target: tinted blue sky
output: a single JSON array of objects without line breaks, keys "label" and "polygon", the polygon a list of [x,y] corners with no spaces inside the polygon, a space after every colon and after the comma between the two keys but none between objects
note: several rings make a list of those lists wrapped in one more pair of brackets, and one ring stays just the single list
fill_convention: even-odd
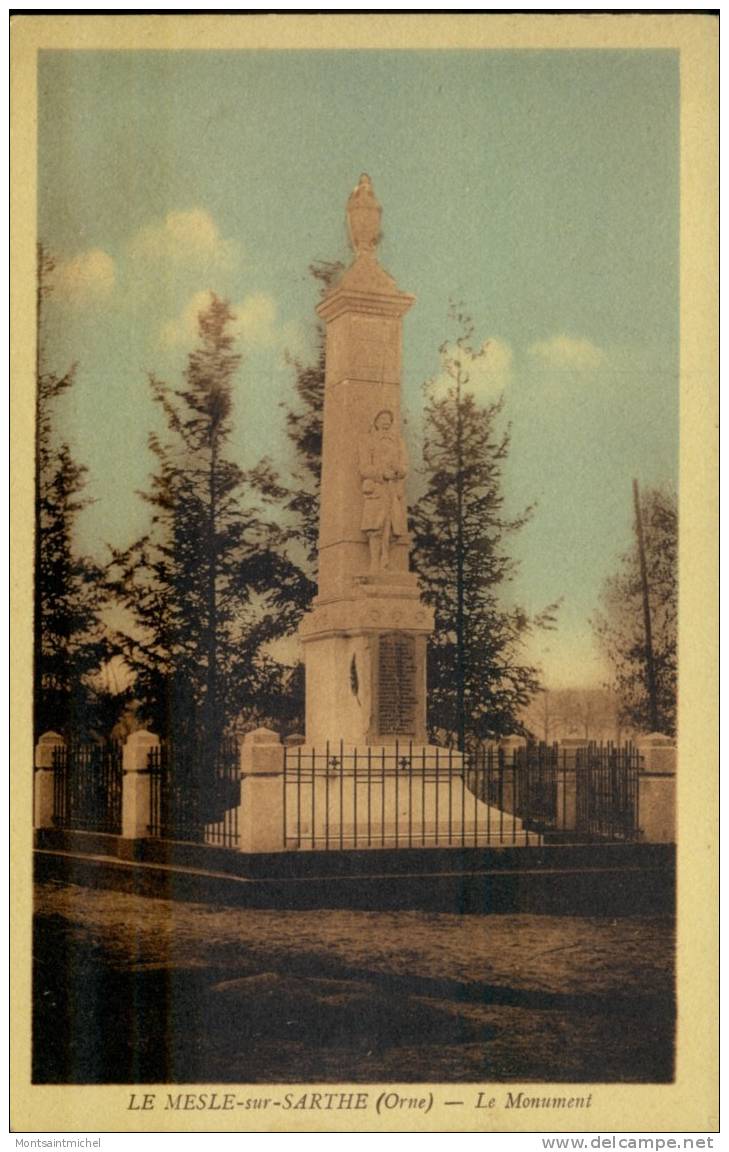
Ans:
[{"label": "tinted blue sky", "polygon": [[286,466],[281,402],[292,393],[283,351],[310,348],[316,292],[306,268],[315,259],[347,259],[344,204],[361,171],[369,171],[384,210],[381,261],[418,303],[405,320],[404,396],[412,455],[417,458],[423,381],[438,373],[438,346],[448,335],[448,300],[462,300],[474,319],[479,342],[491,339],[491,367],[479,384],[485,398],[504,388],[513,446],[504,482],[512,509],[537,501],[536,513],[516,545],[522,565],[514,593],[532,609],[563,596],[560,630],[536,647],[554,684],[599,678],[588,623],[603,579],[630,538],[632,476],[646,484],[676,481],[678,449],[678,65],[675,53],[646,51],[440,52],[42,52],[39,75],[39,235],[60,260],[49,354],[57,367],[78,359],[78,384],[64,403],[64,426],[89,469],[96,503],[82,515],[81,544],[92,550],[126,543],[144,524],[146,509],[134,494],[152,468],[145,437],[155,417],[148,397],[147,371],[176,382],[191,341],[195,305],[210,288],[228,296],[238,311],[245,362],[238,381],[236,452],[245,464],[266,453]]}]

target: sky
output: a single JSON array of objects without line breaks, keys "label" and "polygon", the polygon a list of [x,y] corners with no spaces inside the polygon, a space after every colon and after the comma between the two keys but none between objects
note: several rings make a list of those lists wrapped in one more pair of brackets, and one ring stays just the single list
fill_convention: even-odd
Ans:
[{"label": "sky", "polygon": [[235,385],[236,433],[230,448],[243,467],[268,454],[284,472],[291,463],[282,407],[293,399],[293,377],[285,353],[306,357],[313,348],[318,290],[307,271],[312,260],[349,260],[344,205],[361,172],[368,171],[384,211],[380,261],[417,302],[404,321],[403,405],[412,462],[418,461],[424,383],[439,378],[439,346],[456,334],[447,318],[450,299],[472,315],[477,344],[489,344],[473,388],[484,402],[502,395],[512,444],[503,479],[507,506],[514,513],[535,503],[532,519],[510,546],[521,564],[509,596],[532,612],[561,599],[558,630],[533,639],[526,655],[542,664],[548,685],[595,685],[606,677],[588,626],[604,580],[631,542],[632,483],[676,485],[678,469],[679,81],[677,53],[667,51],[343,51],[264,52],[42,51],[39,62],[38,236],[56,258],[55,289],[47,309],[46,364],[58,372],[77,361],[76,384],[59,403],[59,428],[89,471],[90,506],[80,515],[78,547],[102,557],[107,546],[123,547],[145,529],[148,510],[138,496],[154,466],[146,438],[159,419],[150,398],[149,373],[179,386],[187,354],[195,344],[195,315],[211,289],[231,300],[244,361]]}]

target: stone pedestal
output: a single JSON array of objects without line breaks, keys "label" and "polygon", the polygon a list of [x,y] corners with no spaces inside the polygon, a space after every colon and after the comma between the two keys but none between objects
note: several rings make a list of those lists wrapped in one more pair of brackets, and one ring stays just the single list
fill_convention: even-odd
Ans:
[{"label": "stone pedestal", "polygon": [[356,745],[390,745],[397,742],[422,744],[426,738],[426,641],[432,626],[432,615],[417,599],[388,594],[388,588],[380,583],[377,596],[368,595],[367,585],[354,583],[349,598],[318,604],[303,622],[300,631],[306,662],[306,737],[309,744],[318,745],[342,739]]},{"label": "stone pedestal", "polygon": [[[400,391],[402,320],[415,298],[401,291],[376,259],[380,211],[368,178],[362,177],[347,206],[355,260],[317,308],[327,327],[319,547],[318,597],[300,626],[306,673],[306,741],[315,745],[342,740],[355,745],[395,744],[396,740],[423,743],[426,738],[426,639],[433,629],[433,614],[420,600],[416,575],[410,572],[404,482],[408,466],[400,429]],[[393,461],[384,468],[377,463],[379,416],[383,418]],[[374,529],[383,508],[397,506],[388,545],[387,534]],[[383,556],[372,554],[375,540],[383,539]]]}]

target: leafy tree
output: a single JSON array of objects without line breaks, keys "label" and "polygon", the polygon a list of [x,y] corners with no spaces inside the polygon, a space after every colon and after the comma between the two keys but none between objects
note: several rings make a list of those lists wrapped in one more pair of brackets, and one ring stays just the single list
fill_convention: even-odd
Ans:
[{"label": "leafy tree", "polygon": [[555,604],[532,620],[521,608],[505,606],[500,595],[515,573],[515,564],[506,551],[506,540],[528,522],[532,508],[515,517],[505,516],[501,474],[509,451],[509,432],[498,427],[504,400],[479,404],[470,385],[473,373],[478,371],[489,350],[473,348],[473,324],[463,313],[455,312],[461,333],[454,344],[441,345],[445,380],[426,384],[425,429],[423,451],[425,490],[414,507],[411,519],[414,543],[413,560],[420,577],[424,600],[435,608],[435,631],[429,645],[428,678],[429,727],[433,739],[442,738],[462,749],[480,741],[522,729],[519,715],[539,688],[538,670],[522,662],[519,646],[532,627],[547,627],[553,623]]},{"label": "leafy tree", "polygon": [[84,494],[88,470],[75,462],[69,446],[54,434],[55,401],[75,383],[76,364],[60,376],[46,368],[44,350],[45,303],[52,290],[53,259],[40,243],[37,253],[36,317],[37,321],[34,630],[34,725],[36,737],[50,728],[70,736],[90,735],[96,728],[101,710],[109,708],[102,689],[95,685],[95,676],[109,652],[107,638],[100,616],[106,602],[101,569],[93,561],[76,553],[72,539],[78,514],[91,502]]},{"label": "leafy tree", "polygon": [[125,657],[136,677],[135,690],[147,722],[176,742],[198,750],[197,770],[205,775],[223,733],[241,716],[254,723],[269,720],[282,687],[280,667],[266,652],[267,644],[281,634],[283,623],[272,610],[270,589],[278,574],[277,532],[262,516],[260,503],[283,495],[265,461],[246,474],[225,454],[232,428],[232,385],[241,361],[229,327],[234,318],[227,302],[212,294],[209,306],[199,314],[199,344],[189,355],[182,388],[173,388],[151,376],[152,395],[164,415],[168,437],[150,434],[149,445],[157,463],[150,490],[141,494],[152,510],[151,530],[123,552],[114,552],[111,570],[117,595],[131,614],[131,626],[119,634]]},{"label": "leafy tree", "polygon": [[[677,566],[678,532],[676,493],[657,487],[643,491],[640,502],[645,549],[655,682],[658,730],[669,735],[675,734],[677,694]],[[617,571],[606,579],[602,589],[599,608],[592,621],[594,633],[612,671],[614,686],[619,698],[621,722],[647,732],[654,726],[646,676],[646,639],[643,596],[638,539],[635,543],[621,558]]]}]

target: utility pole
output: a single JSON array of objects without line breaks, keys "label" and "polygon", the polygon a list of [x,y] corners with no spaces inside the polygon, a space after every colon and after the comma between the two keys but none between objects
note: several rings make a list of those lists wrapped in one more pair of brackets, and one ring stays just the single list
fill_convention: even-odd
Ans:
[{"label": "utility pole", "polygon": [[652,637],[650,605],[645,552],[638,481],[633,479],[633,491],[641,578],[645,640],[645,657],[646,681],[649,703],[651,731],[656,732],[659,726],[656,681]]},{"label": "utility pole", "polygon": [[465,700],[465,599],[464,576],[465,562],[464,549],[463,502],[464,478],[463,473],[463,420],[461,402],[461,370],[460,365],[458,369],[456,394],[457,400],[456,427],[457,439],[457,463],[456,494],[457,498],[456,519],[457,545],[456,564],[456,710],[457,746],[459,751],[465,752],[466,727]]}]

